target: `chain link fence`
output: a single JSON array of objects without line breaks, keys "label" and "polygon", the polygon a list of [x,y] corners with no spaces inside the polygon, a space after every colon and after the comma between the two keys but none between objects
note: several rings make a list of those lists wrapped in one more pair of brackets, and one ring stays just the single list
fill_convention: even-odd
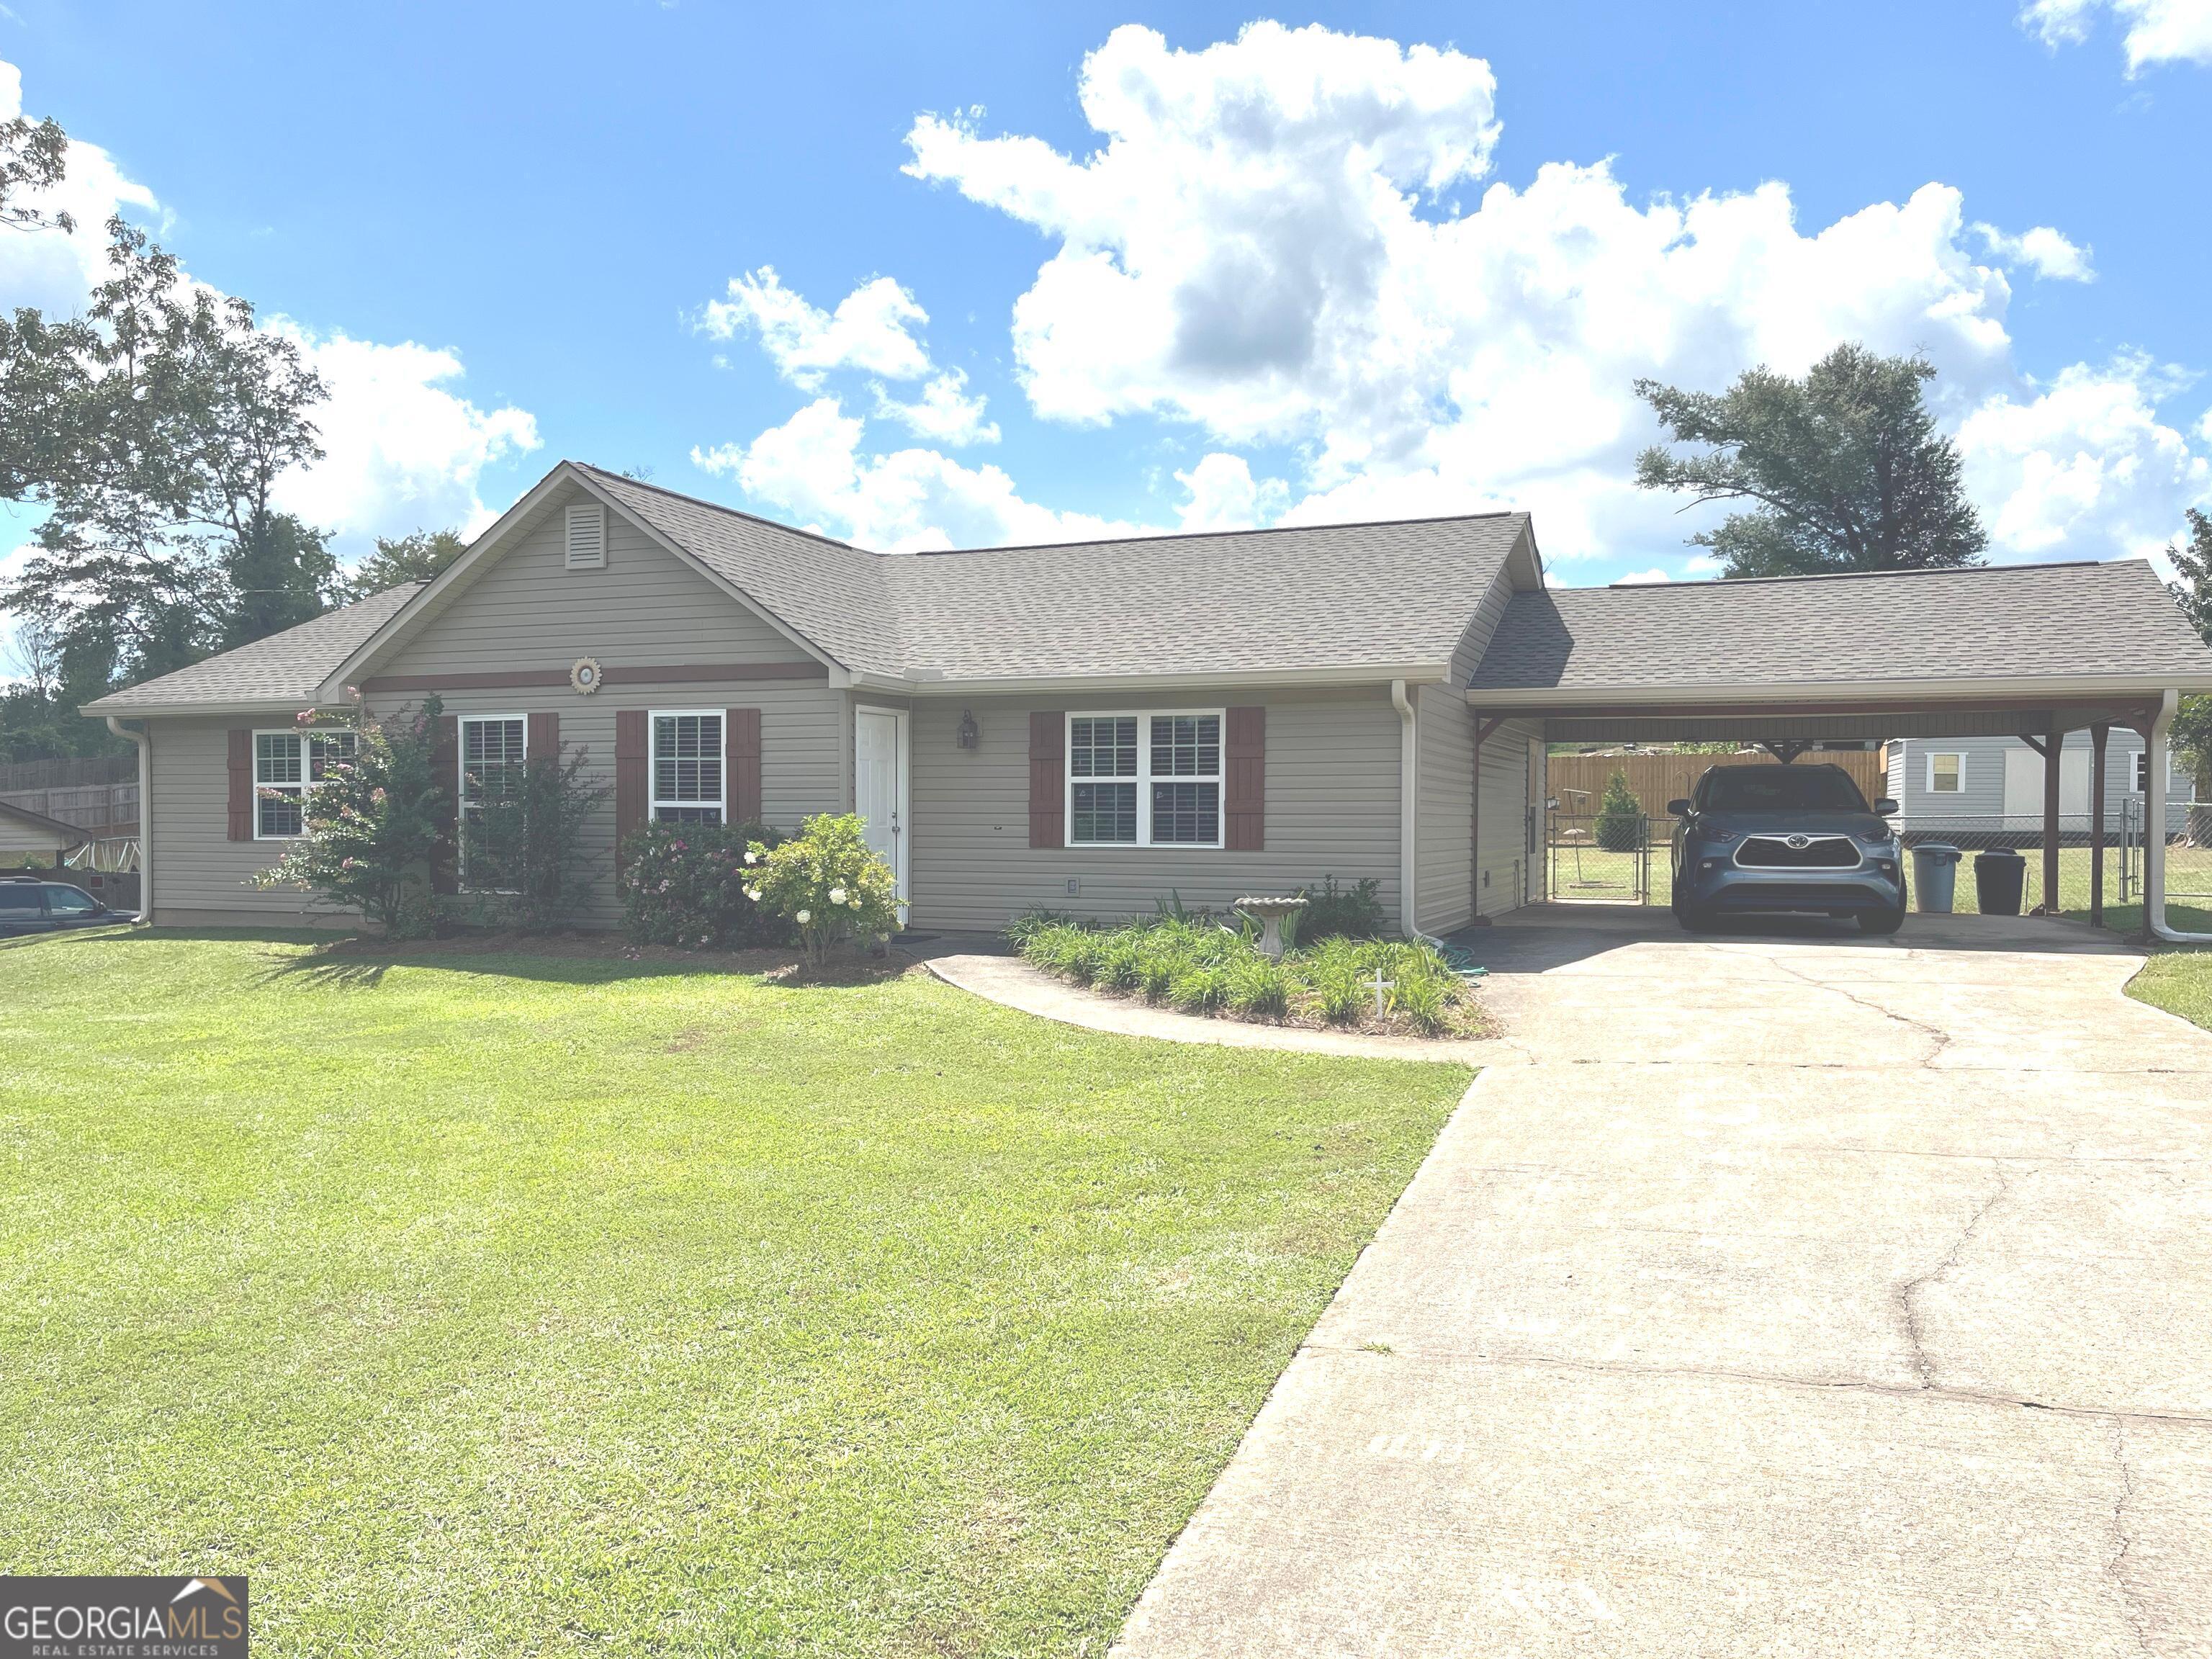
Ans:
[{"label": "chain link fence", "polygon": [[[1553,811],[1545,816],[1545,897],[1550,901],[1663,905],[1670,902],[1674,843],[1678,821]],[[1973,862],[1976,854],[2002,848],[2018,852],[2027,861],[2022,913],[2045,907],[2043,823],[2007,815],[1963,816],[1916,821],[1905,837],[1910,879],[1912,847],[1929,843],[1952,844],[1962,851],[1954,888],[1954,911],[1971,914],[1980,911]],[[2212,906],[2212,803],[2170,807],[2166,847],[2166,897],[2175,904]],[[2144,807],[2141,796],[2123,796],[2106,815],[2103,899],[2109,908],[2142,902],[2145,853]],[[2055,908],[2085,912],[2090,906],[2093,866],[2091,815],[2061,814],[2057,827],[2058,890]]]}]

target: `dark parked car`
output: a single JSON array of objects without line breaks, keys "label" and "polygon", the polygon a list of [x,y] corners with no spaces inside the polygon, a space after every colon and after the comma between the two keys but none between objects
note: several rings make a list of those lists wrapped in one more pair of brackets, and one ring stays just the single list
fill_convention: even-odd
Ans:
[{"label": "dark parked car", "polygon": [[1868,933],[1893,933],[1903,922],[1907,898],[1901,848],[1895,831],[1883,818],[1899,809],[1887,799],[1869,806],[1848,774],[1832,764],[1712,767],[1700,778],[1692,799],[1669,802],[1669,811],[1683,820],[1674,860],[1673,908],[1679,921],[1692,931],[1714,926],[1725,915],[1756,912],[1808,912],[1854,918]]},{"label": "dark parked car", "polygon": [[33,878],[0,878],[0,937],[48,933],[81,927],[112,925],[135,921],[133,914],[109,909],[101,902],[73,885]]}]

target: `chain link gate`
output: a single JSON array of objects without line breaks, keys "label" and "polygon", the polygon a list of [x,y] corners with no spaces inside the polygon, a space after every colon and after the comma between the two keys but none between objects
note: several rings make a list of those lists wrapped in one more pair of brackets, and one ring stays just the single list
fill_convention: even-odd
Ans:
[{"label": "chain link gate", "polygon": [[1571,812],[1552,808],[1547,810],[1544,855],[1544,898],[1553,902],[1595,902],[1644,905],[1654,902],[1655,850],[1651,819],[1643,813]]}]

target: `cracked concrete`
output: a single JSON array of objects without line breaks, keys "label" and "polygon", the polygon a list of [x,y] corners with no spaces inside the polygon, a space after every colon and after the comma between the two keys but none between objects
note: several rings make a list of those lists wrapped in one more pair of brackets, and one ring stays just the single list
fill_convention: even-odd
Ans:
[{"label": "cracked concrete", "polygon": [[1913,917],[1893,941],[1809,926],[1691,939],[1658,915],[1531,915],[1467,939],[1493,968],[1486,997],[1508,1028],[1481,1075],[1146,1591],[1118,1644],[1126,1659],[1252,1655],[2212,1655],[2212,1037],[2121,995],[2138,960],[2112,941],[2057,922]]}]

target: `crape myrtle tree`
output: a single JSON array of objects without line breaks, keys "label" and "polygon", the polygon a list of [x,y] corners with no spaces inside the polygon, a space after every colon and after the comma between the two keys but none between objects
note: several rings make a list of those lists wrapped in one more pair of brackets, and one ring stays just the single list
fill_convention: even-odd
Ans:
[{"label": "crape myrtle tree", "polygon": [[1669,434],[1669,444],[1650,447],[1639,456],[1635,479],[1644,489],[1691,493],[1697,502],[1747,502],[1717,527],[1689,538],[1720,561],[1724,577],[1741,578],[1979,564],[1987,538],[1963,489],[1957,449],[1937,431],[1923,395],[1935,368],[1919,356],[1885,356],[1849,343],[1834,349],[1799,380],[1762,367],[1744,373],[1724,393],[1700,393],[1640,379],[1634,386]]}]

